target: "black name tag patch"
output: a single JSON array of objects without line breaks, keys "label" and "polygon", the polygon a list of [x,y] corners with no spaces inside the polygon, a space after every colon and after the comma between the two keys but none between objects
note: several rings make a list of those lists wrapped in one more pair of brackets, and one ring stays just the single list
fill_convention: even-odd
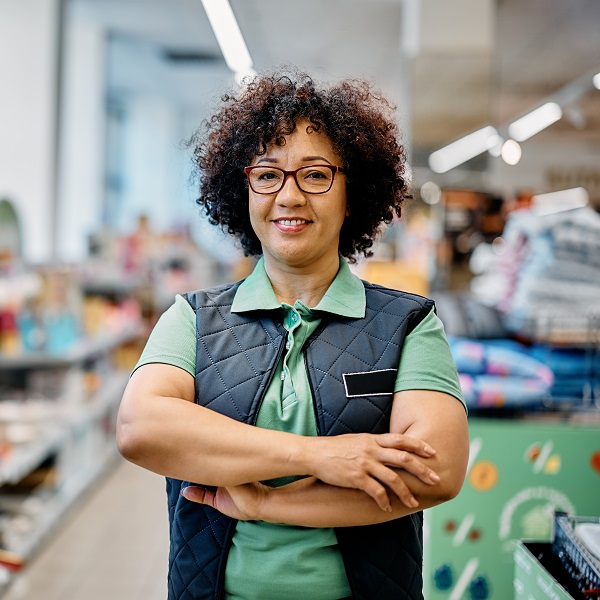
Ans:
[{"label": "black name tag patch", "polygon": [[397,371],[396,369],[385,369],[383,370],[371,371],[356,373],[343,374],[343,378],[346,392],[346,397],[350,398],[353,397],[383,395],[389,395],[393,394],[394,387]]}]

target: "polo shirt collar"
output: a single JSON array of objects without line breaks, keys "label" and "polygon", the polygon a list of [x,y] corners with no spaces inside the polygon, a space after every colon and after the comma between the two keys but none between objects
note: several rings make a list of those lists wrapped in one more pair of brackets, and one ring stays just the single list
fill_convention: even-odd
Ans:
[{"label": "polo shirt collar", "polygon": [[[345,260],[340,255],[340,266],[337,274],[327,291],[314,310],[352,318],[361,318],[365,317],[366,301],[364,286],[360,279],[353,274]],[[241,283],[235,295],[231,310],[235,313],[246,312],[256,310],[269,310],[280,309],[282,305],[277,299],[264,266],[264,259],[261,257],[252,273]]]}]

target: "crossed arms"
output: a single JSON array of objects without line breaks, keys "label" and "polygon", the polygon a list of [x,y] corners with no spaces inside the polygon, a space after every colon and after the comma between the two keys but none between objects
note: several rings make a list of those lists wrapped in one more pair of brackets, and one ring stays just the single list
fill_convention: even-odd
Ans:
[{"label": "crossed arms", "polygon": [[[120,407],[117,428],[117,442],[122,455],[132,462],[162,475],[201,484],[187,488],[184,495],[189,500],[208,504],[232,517],[314,527],[333,527],[373,524],[397,518],[451,499],[459,492],[464,479],[468,455],[468,434],[465,410],[459,401],[443,393],[424,390],[398,391],[394,397],[389,434],[354,434],[326,437],[308,437],[246,425],[195,404],[194,378],[182,369],[164,364],[148,364],[136,370],[129,382]],[[256,482],[290,475],[304,475],[303,479],[279,488],[271,488]],[[216,491],[201,486],[216,486]]]}]

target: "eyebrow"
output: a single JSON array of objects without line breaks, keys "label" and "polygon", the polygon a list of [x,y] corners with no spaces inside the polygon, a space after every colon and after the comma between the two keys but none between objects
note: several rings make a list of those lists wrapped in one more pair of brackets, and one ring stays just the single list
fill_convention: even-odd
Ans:
[{"label": "eyebrow", "polygon": [[[314,156],[308,156],[302,157],[301,161],[306,162],[316,160],[322,160],[329,164],[333,164],[329,160],[322,156],[316,155]],[[275,163],[279,162],[278,159],[266,157],[263,157],[257,161],[257,165],[262,162]]]}]

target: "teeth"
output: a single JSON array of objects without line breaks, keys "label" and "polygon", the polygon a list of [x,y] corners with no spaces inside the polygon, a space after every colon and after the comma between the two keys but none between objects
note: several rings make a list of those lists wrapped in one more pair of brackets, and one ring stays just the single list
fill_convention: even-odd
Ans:
[{"label": "teeth", "polygon": [[278,222],[287,226],[293,226],[301,224],[306,222],[305,220],[297,219],[285,220],[287,219],[279,219]]}]

